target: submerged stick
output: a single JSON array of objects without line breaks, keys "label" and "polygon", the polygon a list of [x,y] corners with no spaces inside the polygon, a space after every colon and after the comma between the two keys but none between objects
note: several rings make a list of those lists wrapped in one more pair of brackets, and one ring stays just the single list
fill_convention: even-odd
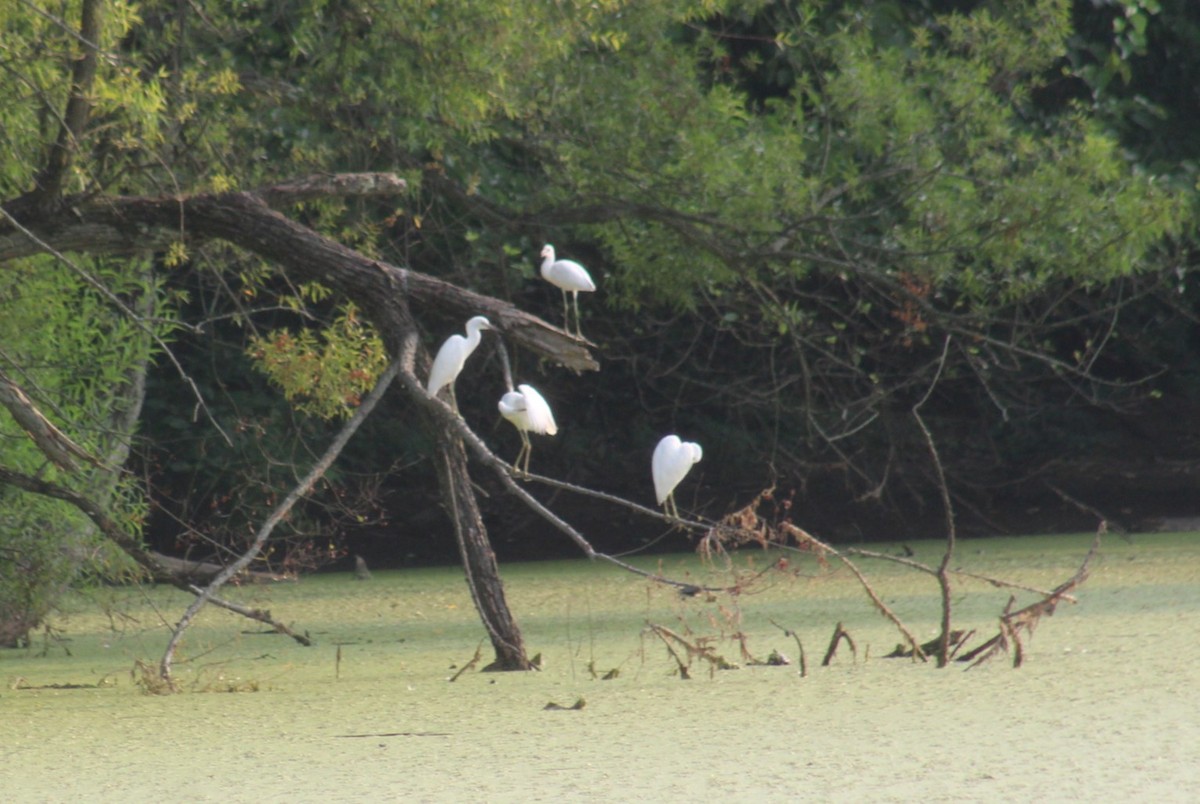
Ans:
[{"label": "submerged stick", "polygon": [[822,662],[822,666],[828,666],[831,662],[835,655],[840,642],[844,639],[850,647],[855,660],[857,662],[857,653],[856,646],[848,631],[845,630],[842,622],[838,622],[835,628],[828,648]]},{"label": "submerged stick", "polygon": [[805,652],[799,634],[792,629],[789,629],[782,626],[773,619],[769,621],[777,627],[783,630],[785,636],[789,636],[793,637],[798,647],[799,659],[799,673],[801,677],[807,677],[807,665]]}]

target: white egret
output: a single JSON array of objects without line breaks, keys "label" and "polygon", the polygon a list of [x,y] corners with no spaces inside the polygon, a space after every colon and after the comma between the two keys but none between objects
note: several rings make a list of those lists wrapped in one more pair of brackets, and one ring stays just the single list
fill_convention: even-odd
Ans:
[{"label": "white egret", "polygon": [[576,335],[582,338],[578,304],[578,292],[594,292],[596,287],[589,274],[583,266],[572,260],[557,260],[553,245],[546,244],[540,254],[543,259],[540,270],[544,279],[562,290],[564,305],[564,329],[569,330],[569,312],[567,302],[567,293],[570,292],[574,303],[576,328]]},{"label": "white egret", "polygon": [[676,435],[671,434],[661,439],[654,451],[652,459],[652,473],[657,502],[663,506],[667,515],[678,519],[679,515],[673,497],[673,491],[689,472],[693,464],[698,463],[702,457],[702,450],[699,444],[691,442],[684,442]]},{"label": "white egret", "polygon": [[481,330],[493,328],[485,316],[475,316],[466,323],[467,336],[456,334],[449,337],[441,346],[433,362],[427,384],[427,392],[435,397],[443,387],[449,386],[451,405],[457,411],[456,400],[454,394],[454,384],[457,377],[461,372],[467,359],[478,346],[482,337]]},{"label": "white egret", "polygon": [[[557,427],[551,410],[548,404],[538,391],[528,384],[520,384],[517,391],[511,391],[503,395],[498,404],[501,415],[516,427],[522,439],[522,448],[513,464],[514,468],[528,477],[529,473],[528,468],[531,451],[529,432],[554,436],[557,432]],[[522,469],[522,457],[525,462]]]}]

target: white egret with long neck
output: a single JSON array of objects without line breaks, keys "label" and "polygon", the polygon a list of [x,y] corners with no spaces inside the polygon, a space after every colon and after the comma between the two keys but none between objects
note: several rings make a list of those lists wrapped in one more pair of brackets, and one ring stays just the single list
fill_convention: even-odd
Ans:
[{"label": "white egret with long neck", "polygon": [[454,393],[454,383],[463,368],[468,357],[475,351],[481,340],[481,330],[493,328],[485,316],[475,316],[466,323],[467,336],[456,334],[449,337],[441,346],[433,362],[427,383],[427,392],[435,397],[443,387],[449,386],[451,407],[457,410],[457,405]]}]

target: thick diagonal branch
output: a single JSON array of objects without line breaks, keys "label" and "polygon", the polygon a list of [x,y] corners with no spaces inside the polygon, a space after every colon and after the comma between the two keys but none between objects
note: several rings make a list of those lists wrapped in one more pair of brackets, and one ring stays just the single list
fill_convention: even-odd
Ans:
[{"label": "thick diagonal branch", "polygon": [[77,471],[76,458],[97,466],[101,463],[67,436],[43,415],[18,385],[17,386],[0,367],[0,404],[7,408],[17,423],[29,436],[44,455],[62,469],[72,472]]},{"label": "thick diagonal branch", "polygon": [[404,330],[395,303],[398,296],[424,309],[434,309],[464,319],[482,313],[510,339],[537,355],[576,371],[598,369],[586,342],[506,302],[467,290],[430,276],[373,260],[272,210],[263,199],[300,198],[312,190],[315,180],[305,180],[302,186],[282,185],[257,191],[169,197],[114,197],[89,200],[75,199],[68,209],[49,215],[39,215],[17,202],[4,206],[8,216],[21,225],[0,226],[0,262],[53,250],[61,253],[120,254],[162,249],[178,241],[194,247],[211,240],[223,240],[276,264],[298,279],[318,282],[344,294],[360,306],[384,336]]},{"label": "thick diagonal branch", "polygon": [[[185,577],[171,571],[158,561],[154,554],[146,550],[106,513],[103,507],[89,497],[66,487],[5,468],[0,466],[0,482],[19,488],[27,492],[63,501],[73,506],[89,518],[105,536],[147,571],[154,580],[170,584],[183,591],[195,594],[203,592]],[[272,618],[270,612],[233,603],[211,595],[208,602],[268,625],[278,632],[286,635],[307,646],[312,644],[307,636],[296,633],[282,623]]]}]

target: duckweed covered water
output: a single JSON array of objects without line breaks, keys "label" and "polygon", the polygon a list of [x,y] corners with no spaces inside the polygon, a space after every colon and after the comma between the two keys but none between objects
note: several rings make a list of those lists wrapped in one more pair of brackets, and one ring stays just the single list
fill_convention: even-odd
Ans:
[{"label": "duckweed covered water", "polygon": [[[1197,800],[1200,785],[1200,534],[1154,535],[1108,539],[1078,600],[1041,623],[1018,671],[1004,657],[969,672],[882,658],[900,639],[872,608],[849,572],[791,556],[794,578],[772,573],[737,599],[685,597],[603,564],[575,561],[505,566],[506,589],[531,651],[545,659],[542,673],[467,673],[448,684],[484,636],[457,569],[379,572],[367,583],[348,574],[308,577],[296,584],[230,590],[229,597],[264,607],[317,641],[310,649],[211,606],[188,635],[176,673],[182,695],[146,695],[131,672],[138,661],[156,662],[187,597],[167,588],[104,588],[79,596],[55,622],[52,637],[28,650],[0,652],[0,797],[5,801],[677,801],[713,797],[728,801],[849,800],[896,801]],[[1073,574],[1091,541],[1090,535],[964,541],[958,566],[1050,588]],[[879,592],[922,640],[937,634],[939,594],[932,579],[891,564],[860,560]],[[647,621],[712,641],[715,650],[743,669],[711,672],[697,659],[686,682],[660,641],[643,632]],[[989,636],[1010,593],[975,582],[957,586],[957,624]],[[644,560],[676,577],[715,581],[691,555]],[[837,621],[855,637],[857,659],[843,645],[831,666],[818,666]],[[761,659],[778,650],[794,662],[789,666],[749,666],[732,634],[741,632],[748,652]],[[747,572],[768,565],[775,556],[751,551],[734,560]],[[779,626],[799,633],[808,657],[808,677],[798,676],[796,643]],[[935,563],[941,544],[912,543],[919,559]]]}]

